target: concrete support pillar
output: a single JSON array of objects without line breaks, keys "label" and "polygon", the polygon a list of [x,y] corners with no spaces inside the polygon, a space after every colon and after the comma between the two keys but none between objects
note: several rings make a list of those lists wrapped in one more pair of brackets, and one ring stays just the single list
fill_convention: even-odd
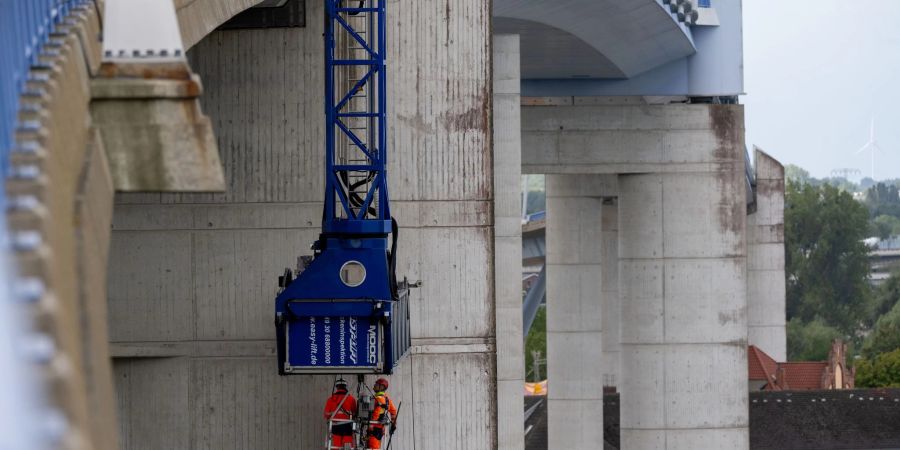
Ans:
[{"label": "concrete support pillar", "polygon": [[601,234],[602,268],[601,305],[602,326],[603,334],[601,359],[602,373],[603,387],[616,387],[621,383],[620,372],[620,326],[621,318],[620,314],[621,306],[618,289],[618,204],[616,198],[605,198],[602,209]]},{"label": "concrete support pillar", "polygon": [[524,399],[522,393],[524,378],[522,303],[521,173],[521,119],[519,35],[495,35],[493,39],[493,92],[494,200],[494,278],[496,297],[497,394],[498,449],[524,449]]},{"label": "concrete support pillar", "polygon": [[785,188],[784,169],[780,162],[756,148],[757,211],[748,217],[748,315],[749,343],[758,347],[778,361],[786,361],[786,319],[785,315],[786,303],[784,225],[784,196]]},{"label": "concrete support pillar", "polygon": [[[294,263],[321,231],[324,153],[322,43],[324,2],[307,2],[307,27],[216,31],[191,49],[191,64],[204,79],[203,109],[212,117],[229,187],[221,194],[135,194],[119,196],[115,211],[110,267],[110,328],[114,352],[123,449],[155,449],[322,448],[326,430],[320,409],[331,390],[333,375],[277,376],[272,319],[276,276]],[[397,274],[425,284],[410,294],[412,349],[391,375],[390,396],[403,405],[392,449],[498,449],[495,302],[494,190],[491,131],[491,55],[490,4],[481,0],[455,0],[452,15],[441,2],[410,2],[388,12],[389,74],[389,166],[392,211],[400,224]]]},{"label": "concrete support pillar", "polygon": [[624,175],[619,177],[619,220],[620,292],[622,300],[621,437],[622,449],[685,449],[708,448],[747,449],[749,445],[748,420],[746,284],[745,201],[742,146],[736,144],[743,133],[732,133],[737,122],[732,119],[716,118],[716,124],[729,132],[717,131],[717,139],[696,141],[694,152],[715,157],[707,171]]},{"label": "concrete support pillar", "polygon": [[613,189],[615,178],[610,176],[588,175],[548,175],[546,179],[547,205],[547,309],[548,409],[548,436],[550,448],[569,449],[596,448],[603,440],[602,361],[602,308],[601,304],[603,251],[602,246],[603,193]]}]

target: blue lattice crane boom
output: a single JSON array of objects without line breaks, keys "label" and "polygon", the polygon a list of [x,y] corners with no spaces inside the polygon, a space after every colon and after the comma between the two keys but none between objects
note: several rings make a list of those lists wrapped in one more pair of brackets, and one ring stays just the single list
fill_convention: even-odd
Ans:
[{"label": "blue lattice crane boom", "polygon": [[409,349],[408,284],[397,280],[395,275],[398,228],[390,213],[387,179],[387,104],[385,6],[388,0],[325,0],[325,115],[326,119],[325,166],[325,197],[321,235],[312,247],[313,256],[300,258],[295,272],[288,269],[279,279],[280,290],[275,303],[275,319],[278,344],[278,366],[280,374],[340,373],[391,373],[395,364]]}]

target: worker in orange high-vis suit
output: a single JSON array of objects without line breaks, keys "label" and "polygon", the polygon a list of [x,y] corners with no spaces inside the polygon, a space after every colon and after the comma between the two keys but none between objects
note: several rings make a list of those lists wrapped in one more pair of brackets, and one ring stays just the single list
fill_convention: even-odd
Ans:
[{"label": "worker in orange high-vis suit", "polygon": [[397,426],[397,410],[391,399],[387,396],[386,391],[389,386],[388,380],[384,378],[379,378],[375,383],[374,387],[375,397],[374,396],[375,404],[370,420],[368,443],[368,449],[381,449],[381,442],[385,434],[385,424],[390,423],[393,431],[395,431]]},{"label": "worker in orange high-vis suit", "polygon": [[338,379],[335,383],[332,395],[327,400],[324,410],[325,421],[332,420],[332,425],[331,429],[332,435],[331,449],[343,449],[345,444],[349,444],[350,448],[354,445],[353,434],[353,425],[351,421],[357,414],[358,410],[357,401],[348,391],[347,386],[347,382],[342,379]]}]

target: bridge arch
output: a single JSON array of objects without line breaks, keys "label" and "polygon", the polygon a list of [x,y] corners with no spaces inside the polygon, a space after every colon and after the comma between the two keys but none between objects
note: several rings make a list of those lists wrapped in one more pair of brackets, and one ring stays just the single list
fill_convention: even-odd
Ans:
[{"label": "bridge arch", "polygon": [[[543,61],[543,63],[523,66],[523,79],[546,78],[584,78],[584,74],[592,78],[630,78],[651,69],[692,54],[696,51],[689,28],[679,23],[658,0],[636,0],[625,2],[610,0],[561,0],[553,2],[537,2],[525,0],[495,0],[493,9],[495,33],[521,34],[523,65],[530,61]],[[581,59],[596,58],[589,68]],[[578,73],[579,70],[593,70],[586,73]]]},{"label": "bridge arch", "polygon": [[225,22],[241,12],[264,2],[264,0],[175,0],[175,4],[185,50],[189,49]]}]

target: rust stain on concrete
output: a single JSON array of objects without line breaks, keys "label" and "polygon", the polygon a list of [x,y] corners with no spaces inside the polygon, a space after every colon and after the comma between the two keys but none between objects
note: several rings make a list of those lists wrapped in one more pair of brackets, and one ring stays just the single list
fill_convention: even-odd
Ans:
[{"label": "rust stain on concrete", "polygon": [[708,105],[711,127],[717,138],[717,144],[713,153],[716,163],[716,175],[719,193],[718,214],[720,229],[723,233],[729,232],[740,237],[734,249],[736,253],[743,253],[746,210],[744,202],[745,196],[744,177],[743,138],[743,129],[742,116],[739,112],[739,106],[727,105]]},{"label": "rust stain on concrete", "polygon": [[784,195],[785,188],[785,184],[784,180],[763,180],[757,179],[757,191],[758,195],[763,196],[773,196]]},{"label": "rust stain on concrete", "polygon": [[126,78],[158,79],[173,80],[191,80],[191,74],[190,69],[186,64],[181,62],[175,63],[126,63],[122,64],[110,62],[105,62],[101,64],[98,73],[98,77],[109,78],[115,78],[119,77]]}]

